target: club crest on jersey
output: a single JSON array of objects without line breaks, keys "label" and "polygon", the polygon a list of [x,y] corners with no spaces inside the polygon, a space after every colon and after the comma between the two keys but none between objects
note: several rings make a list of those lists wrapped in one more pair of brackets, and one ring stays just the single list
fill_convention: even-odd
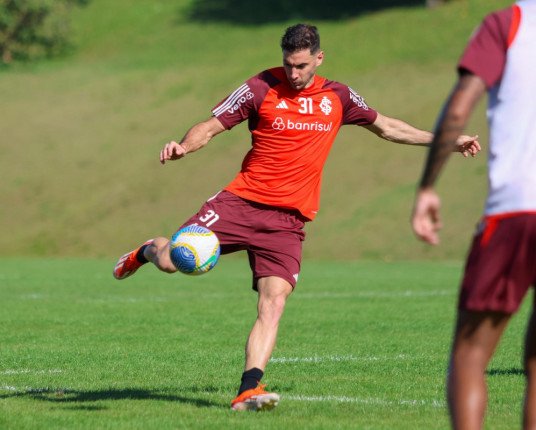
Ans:
[{"label": "club crest on jersey", "polygon": [[325,96],[324,96],[321,101],[319,105],[319,106],[321,110],[325,115],[329,115],[331,113],[332,109],[331,102],[329,98]]}]

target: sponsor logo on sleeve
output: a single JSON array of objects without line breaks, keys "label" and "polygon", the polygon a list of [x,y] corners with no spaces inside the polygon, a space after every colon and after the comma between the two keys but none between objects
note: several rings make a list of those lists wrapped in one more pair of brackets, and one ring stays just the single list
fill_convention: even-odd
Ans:
[{"label": "sponsor logo on sleeve", "polygon": [[354,90],[349,87],[349,95],[352,102],[361,108],[365,110],[369,110],[368,106],[365,102],[364,98],[355,92]]},{"label": "sponsor logo on sleeve", "polygon": [[213,111],[214,116],[219,116],[225,112],[232,113],[236,112],[247,101],[252,99],[254,95],[247,84],[244,84],[236,90],[216,108]]}]

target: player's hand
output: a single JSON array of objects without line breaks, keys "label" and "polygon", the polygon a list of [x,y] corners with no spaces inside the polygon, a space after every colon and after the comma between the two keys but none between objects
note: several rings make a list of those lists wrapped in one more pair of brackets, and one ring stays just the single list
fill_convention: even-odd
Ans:
[{"label": "player's hand", "polygon": [[468,157],[470,155],[473,157],[475,157],[477,153],[482,149],[478,140],[479,135],[472,136],[462,135],[458,137],[456,142],[455,151],[460,152],[464,157]]},{"label": "player's hand", "polygon": [[176,160],[182,158],[186,155],[186,149],[181,145],[175,141],[171,141],[166,144],[160,153],[160,161],[163,165],[167,160]]},{"label": "player's hand", "polygon": [[442,228],[442,224],[440,216],[440,199],[436,192],[431,188],[427,188],[425,189],[420,189],[417,193],[412,216],[412,227],[415,234],[419,239],[433,245],[439,244],[439,238],[438,231]]}]

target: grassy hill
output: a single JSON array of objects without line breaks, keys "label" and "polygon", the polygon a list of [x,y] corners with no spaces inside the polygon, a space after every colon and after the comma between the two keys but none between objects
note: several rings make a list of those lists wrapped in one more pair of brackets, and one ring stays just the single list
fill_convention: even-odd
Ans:
[{"label": "grassy hill", "polygon": [[[208,118],[211,108],[252,74],[282,62],[278,43],[283,30],[294,21],[255,26],[186,20],[189,0],[92,1],[86,8],[74,11],[75,51],[70,57],[29,65],[17,65],[0,71],[0,194],[2,198],[0,255],[25,255],[114,257],[153,235],[167,235],[234,176],[250,143],[245,124],[219,136],[204,150],[162,167],[157,160],[162,144],[173,138],[180,138],[194,122]],[[317,220],[308,225],[306,258],[373,259],[462,258],[486,193],[485,154],[475,160],[453,159],[440,183],[445,209],[444,244],[432,250],[414,240],[408,222],[416,182],[426,151],[383,142],[363,129],[345,127],[340,134],[326,167],[321,211]],[[369,104],[386,115],[399,117],[421,128],[431,129],[438,111],[455,78],[455,63],[473,29],[488,11],[511,4],[504,0],[456,1],[434,11],[418,7],[394,8],[336,21],[317,21],[327,58],[319,73],[348,84],[362,94]],[[480,108],[469,129],[485,139],[484,105]]]}]

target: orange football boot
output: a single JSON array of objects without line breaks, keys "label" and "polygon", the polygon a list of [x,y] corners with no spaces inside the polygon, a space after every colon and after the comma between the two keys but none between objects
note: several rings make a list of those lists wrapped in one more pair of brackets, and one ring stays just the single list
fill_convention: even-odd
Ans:
[{"label": "orange football boot", "polygon": [[241,411],[260,411],[271,410],[278,404],[280,397],[278,394],[268,392],[264,390],[265,385],[258,385],[256,388],[247,390],[243,392],[234,399],[231,404],[231,409]]},{"label": "orange football boot", "polygon": [[113,271],[113,275],[116,279],[121,280],[126,278],[134,274],[144,263],[139,262],[136,256],[138,252],[142,246],[151,244],[154,241],[151,238],[142,245],[134,250],[123,255],[118,261],[115,266]]}]

